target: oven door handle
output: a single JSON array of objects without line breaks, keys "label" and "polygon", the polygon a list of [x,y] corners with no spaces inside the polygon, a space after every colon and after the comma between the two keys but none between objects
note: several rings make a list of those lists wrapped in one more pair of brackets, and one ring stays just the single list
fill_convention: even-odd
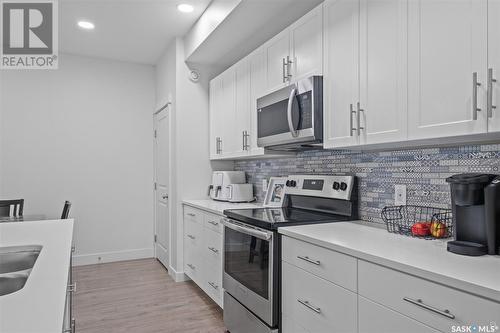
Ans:
[{"label": "oven door handle", "polygon": [[293,102],[296,96],[297,90],[295,86],[291,91],[289,96],[287,110],[287,117],[289,129],[291,134],[294,138],[298,136],[298,130],[294,128],[293,122],[292,115]]},{"label": "oven door handle", "polygon": [[268,241],[272,238],[272,233],[270,232],[261,231],[256,229],[244,226],[234,222],[228,219],[223,219],[222,221],[223,225],[233,230],[246,234],[250,235],[263,240]]}]

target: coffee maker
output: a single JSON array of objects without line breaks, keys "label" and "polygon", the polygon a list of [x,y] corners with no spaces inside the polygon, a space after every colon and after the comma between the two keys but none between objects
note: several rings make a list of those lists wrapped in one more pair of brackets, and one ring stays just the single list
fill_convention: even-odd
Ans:
[{"label": "coffee maker", "polygon": [[491,255],[500,254],[500,176],[489,174],[473,174],[460,174],[447,178],[446,181],[450,184],[451,190],[453,221],[453,230],[454,240],[448,242],[447,247],[448,251],[463,255],[474,256],[478,256],[487,254]]}]

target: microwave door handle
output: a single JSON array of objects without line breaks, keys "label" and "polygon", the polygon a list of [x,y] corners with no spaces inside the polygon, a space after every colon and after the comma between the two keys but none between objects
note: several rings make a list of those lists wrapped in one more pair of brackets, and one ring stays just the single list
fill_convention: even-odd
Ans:
[{"label": "microwave door handle", "polygon": [[268,241],[272,238],[272,233],[270,233],[251,228],[248,228],[232,222],[228,219],[223,219],[222,222],[224,226],[233,230],[258,238],[263,240]]},{"label": "microwave door handle", "polygon": [[294,138],[298,136],[298,132],[294,127],[292,118],[292,114],[293,102],[296,95],[297,89],[295,86],[291,91],[290,94],[288,101],[287,113],[287,117],[289,129],[291,134]]}]

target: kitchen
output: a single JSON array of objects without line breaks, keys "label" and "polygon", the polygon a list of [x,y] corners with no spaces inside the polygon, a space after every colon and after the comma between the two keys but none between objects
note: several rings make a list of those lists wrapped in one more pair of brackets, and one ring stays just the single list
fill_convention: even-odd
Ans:
[{"label": "kitchen", "polygon": [[[41,1],[51,5],[48,17],[42,5],[3,0],[3,45],[0,87],[0,332],[242,332],[497,332],[500,321],[500,206],[498,185],[500,172],[500,83],[500,0],[253,0]],[[51,21],[52,40],[29,19],[28,38],[16,45],[15,23],[21,11]],[[24,67],[21,46],[49,44],[55,68],[43,61],[38,69]]]}]

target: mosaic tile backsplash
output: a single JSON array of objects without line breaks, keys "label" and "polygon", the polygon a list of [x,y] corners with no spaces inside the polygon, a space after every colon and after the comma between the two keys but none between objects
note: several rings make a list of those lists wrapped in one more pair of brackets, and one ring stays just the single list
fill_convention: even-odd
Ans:
[{"label": "mosaic tile backsplash", "polygon": [[262,180],[274,176],[284,176],[292,174],[317,174],[352,173],[358,177],[358,194],[359,216],[362,220],[379,223],[383,223],[380,215],[382,207],[394,205],[394,185],[399,184],[407,185],[407,204],[431,206],[441,208],[447,208],[451,207],[450,189],[445,179],[454,174],[471,172],[500,174],[500,143],[490,145],[478,145],[377,152],[366,152],[323,150],[304,152],[292,157],[268,160],[248,160],[235,162],[235,170],[247,172],[248,183],[254,183],[254,190],[259,202],[263,202],[265,193],[262,188]]}]

